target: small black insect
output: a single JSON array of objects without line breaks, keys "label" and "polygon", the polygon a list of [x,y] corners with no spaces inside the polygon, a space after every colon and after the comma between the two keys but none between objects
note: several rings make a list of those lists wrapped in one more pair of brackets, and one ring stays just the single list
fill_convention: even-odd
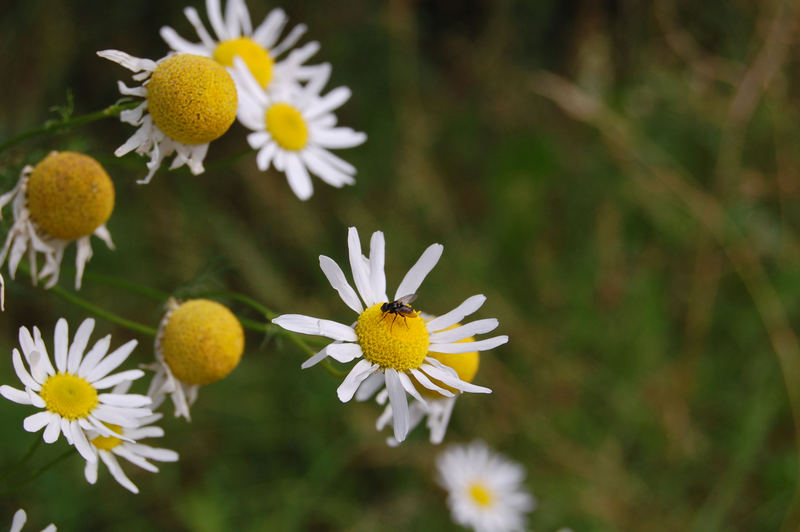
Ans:
[{"label": "small black insect", "polygon": [[393,314],[394,316],[390,330],[393,326],[394,322],[397,318],[398,315],[403,317],[406,326],[408,328],[407,322],[405,322],[406,318],[416,318],[418,314],[408,305],[411,303],[417,298],[417,294],[408,294],[410,295],[403,296],[394,301],[382,304],[381,309],[384,313],[381,319],[381,321],[385,318],[387,314]]}]

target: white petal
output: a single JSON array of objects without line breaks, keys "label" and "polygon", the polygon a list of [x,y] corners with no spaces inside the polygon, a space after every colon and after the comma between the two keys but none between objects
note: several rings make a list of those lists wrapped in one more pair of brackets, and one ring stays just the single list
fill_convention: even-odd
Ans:
[{"label": "white petal", "polygon": [[98,466],[97,458],[94,462],[87,461],[84,470],[84,474],[87,482],[91,484],[95,484],[97,480]]},{"label": "white petal", "polygon": [[476,295],[469,298],[463,302],[453,310],[430,321],[426,324],[429,331],[440,331],[460,322],[467,316],[478,310],[486,300],[485,295]]},{"label": "white petal", "polygon": [[138,493],[138,488],[127,478],[115,457],[107,451],[100,451],[100,457],[105,464],[116,481],[125,488],[134,493]]},{"label": "white petal", "polygon": [[[128,370],[117,373],[99,380],[93,383],[92,386],[97,389],[105,389],[126,382],[130,382],[145,375],[142,370],[135,369],[133,370]],[[118,391],[113,393],[119,393]]]},{"label": "white petal", "polygon": [[352,398],[362,381],[377,370],[378,366],[373,364],[367,360],[362,359],[351,370],[337,389],[337,395],[342,402],[347,402]]},{"label": "white petal", "polygon": [[54,335],[54,356],[57,368],[59,372],[65,372],[67,367],[68,345],[68,326],[66,321],[64,318],[60,318],[57,322]]},{"label": "white petal", "polygon": [[315,365],[321,361],[329,356],[327,349],[328,346],[326,346],[316,354],[312,356],[306,360],[301,364],[301,369],[306,369]]},{"label": "white petal", "polygon": [[362,257],[361,246],[357,229],[351,226],[348,230],[348,249],[349,259],[356,287],[366,306],[369,307],[379,302],[374,294],[370,280],[370,273]]},{"label": "white petal", "polygon": [[393,426],[395,439],[399,442],[404,441],[409,429],[409,414],[406,394],[396,371],[392,368],[385,369],[385,380],[390,402],[393,412]]},{"label": "white petal", "polygon": [[27,517],[26,512],[22,509],[18,509],[14,514],[12,521],[10,532],[20,532],[26,522]]},{"label": "white petal", "polygon": [[335,149],[340,148],[349,148],[357,146],[365,142],[367,137],[364,133],[355,131],[350,128],[342,127],[329,129],[312,131],[311,141],[322,147]]},{"label": "white petal", "polygon": [[186,53],[204,56],[208,55],[207,47],[192,43],[181,37],[177,34],[173,28],[165,26],[160,29],[160,34],[162,38],[172,50],[181,53]]},{"label": "white petal", "polygon": [[230,35],[223,19],[220,4],[220,0],[207,0],[206,2],[207,14],[212,27],[220,41],[226,41],[236,37],[231,35]]},{"label": "white petal", "polygon": [[0,388],[0,394],[7,399],[16,403],[30,405],[31,403],[29,396],[25,391],[19,390],[7,385],[2,385]]},{"label": "white petal", "polygon": [[35,381],[25,368],[18,350],[13,348],[12,353],[12,363],[18,377],[24,386],[30,388],[37,390],[37,391],[41,389],[41,385]]},{"label": "white petal", "polygon": [[347,363],[363,355],[360,345],[355,343],[334,343],[327,346],[327,354],[341,363]]},{"label": "white petal", "polygon": [[106,335],[106,336],[97,341],[83,359],[77,372],[78,376],[85,377],[89,373],[106,354],[110,346],[111,339],[111,335]]},{"label": "white petal", "polygon": [[352,327],[329,320],[319,319],[303,315],[295,314],[285,314],[272,320],[273,323],[285,329],[298,333],[324,336],[336,340],[351,342],[357,341],[357,337],[355,332]]},{"label": "white petal", "polygon": [[61,433],[61,419],[58,415],[51,414],[49,421],[44,431],[43,436],[44,441],[49,444],[55,442],[58,438]]},{"label": "white petal", "polygon": [[443,246],[439,244],[433,244],[426,249],[418,260],[407,273],[399,285],[394,298],[396,300],[407,295],[415,294],[425,278],[435,266],[439,260],[443,251]]},{"label": "white petal", "polygon": [[343,272],[337,263],[332,259],[321,254],[319,258],[320,267],[331,285],[339,294],[344,303],[355,312],[360,314],[364,309],[355,291],[347,281]]},{"label": "white petal", "polygon": [[107,394],[99,394],[98,398],[102,403],[113,406],[128,407],[140,407],[150,405],[152,401],[151,398],[145,395],[133,394]]},{"label": "white petal", "polygon": [[437,392],[447,397],[453,397],[454,395],[452,392],[441,387],[432,382],[426,375],[417,369],[410,369],[411,373],[420,384],[426,388]]},{"label": "white petal", "polygon": [[23,422],[23,428],[29,432],[37,432],[50,423],[52,418],[58,419],[58,416],[48,411],[41,412],[38,412],[25,418]]},{"label": "white petal", "polygon": [[298,156],[294,153],[288,153],[286,156],[286,170],[287,180],[292,190],[300,200],[307,200],[313,195],[313,187],[312,182],[307,170]]},{"label": "white petal", "polygon": [[508,336],[503,335],[482,340],[470,342],[440,343],[432,343],[429,347],[429,351],[434,352],[455,354],[489,350],[508,342]]},{"label": "white petal", "polygon": [[74,374],[78,371],[80,364],[82,358],[90,337],[95,325],[95,319],[89,318],[82,322],[75,334],[72,344],[69,348],[68,356],[67,371]]},{"label": "white petal", "polygon": [[[427,363],[422,365],[419,369],[436,379],[451,387],[465,392],[476,393],[491,393],[491,389],[466,382],[460,379],[454,371],[450,368],[429,357],[426,360]],[[437,364],[436,368],[433,364]]]},{"label": "white petal", "polygon": [[124,344],[108,355],[87,374],[86,378],[90,383],[103,378],[110,372],[117,368],[120,364],[126,360],[138,343],[137,340],[131,340]]},{"label": "white petal", "polygon": [[384,235],[381,231],[377,231],[372,234],[370,245],[370,253],[369,257],[370,267],[370,282],[372,286],[375,297],[380,301],[389,301],[386,292],[385,261],[385,240]]},{"label": "white petal", "polygon": [[[398,372],[397,374],[402,386],[406,391],[408,393],[423,405],[427,406],[427,401],[422,397],[414,386],[409,377],[403,372]],[[410,424],[413,426],[408,429],[413,428],[414,424]]]},{"label": "white petal", "polygon": [[375,373],[364,380],[354,396],[357,401],[364,401],[372,397],[376,391],[383,387],[385,381],[384,376],[378,373]]},{"label": "white petal", "polygon": [[437,332],[429,335],[431,343],[444,343],[455,342],[480,334],[484,334],[490,332],[496,328],[499,324],[497,319],[492,318],[488,319],[478,320],[453,329]]},{"label": "white petal", "polygon": [[89,462],[96,461],[98,458],[93,446],[89,442],[83,430],[77,421],[74,420],[69,423],[71,438],[74,445],[82,457]]},{"label": "white petal", "polygon": [[351,96],[351,92],[349,88],[342,86],[331,91],[322,98],[320,98],[304,111],[303,114],[306,120],[312,120],[339,107],[347,101]]}]

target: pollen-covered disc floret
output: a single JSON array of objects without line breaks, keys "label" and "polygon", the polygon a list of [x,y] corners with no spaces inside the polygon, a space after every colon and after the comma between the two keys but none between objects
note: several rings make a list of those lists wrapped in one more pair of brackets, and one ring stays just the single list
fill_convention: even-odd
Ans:
[{"label": "pollen-covered disc floret", "polygon": [[178,142],[189,145],[195,145],[208,143],[218,138],[227,131],[235,119],[237,104],[237,92],[232,79],[223,67],[209,58],[188,54],[179,54],[168,57],[159,63],[152,74],[147,89],[147,96],[150,113],[156,126],[169,137]]},{"label": "pollen-covered disc floret", "polygon": [[360,316],[354,326],[297,314],[282,315],[273,320],[274,324],[298,333],[319,335],[335,340],[303,364],[303,369],[312,366],[329,356],[342,363],[359,359],[337,390],[340,401],[347,402],[358,392],[357,398],[368,398],[385,385],[391,406],[395,440],[403,441],[410,427],[409,410],[406,393],[421,403],[427,404],[415,386],[415,382],[446,397],[453,397],[453,393],[436,382],[460,391],[486,393],[492,390],[462,381],[454,370],[428,355],[429,351],[444,353],[466,353],[491,349],[507,342],[507,335],[476,341],[462,341],[474,335],[492,331],[499,325],[496,319],[479,320],[451,328],[481,306],[485,300],[485,296],[473,296],[451,311],[427,322],[406,304],[438,261],[444,248],[439,243],[429,246],[400,283],[393,299],[387,298],[384,268],[385,244],[383,233],[375,232],[371,237],[369,257],[363,255],[357,230],[352,226],[348,233],[349,261],[357,291],[349,284],[338,264],[327,256],[320,256],[320,267],[345,304]]},{"label": "pollen-covered disc floret", "polygon": [[[62,318],[56,323],[54,339],[55,367],[51,362],[39,329],[34,326],[32,334],[25,326],[19,329],[19,338],[22,354],[17,349],[13,349],[12,358],[15,371],[24,386],[24,391],[6,385],[0,386],[0,395],[15,402],[34,406],[42,410],[24,419],[23,428],[31,433],[44,429],[43,439],[47,443],[54,443],[62,433],[87,461],[96,461],[97,457],[88,440],[88,432],[110,437],[129,438],[110,429],[107,425],[115,425],[125,429],[139,426],[144,418],[153,414],[150,409],[151,399],[147,396],[125,393],[130,382],[143,376],[144,372],[137,369],[110,374],[127,359],[138,342],[131,340],[107,355],[111,340],[109,334],[98,341],[84,354],[94,327],[94,319],[86,319],[78,328],[70,345],[67,322]],[[104,391],[119,384],[125,384],[125,392],[116,390]]]},{"label": "pollen-covered disc floret", "polygon": [[398,324],[398,315],[381,310],[382,304],[376,304],[362,312],[354,328],[365,359],[384,368],[393,368],[398,371],[406,371],[419,368],[425,359],[429,344],[428,333],[423,319],[416,316],[410,317],[400,316]]},{"label": "pollen-covered disc floret", "polygon": [[133,79],[142,85],[131,88],[118,81],[119,92],[124,95],[141,97],[145,100],[136,108],[122,111],[120,120],[139,128],[114,154],[120,157],[132,151],[149,156],[147,176],[138,183],[148,183],[165,158],[175,153],[170,169],[174,169],[186,164],[194,175],[204,172],[203,162],[210,143],[225,133],[235,119],[238,102],[237,91],[233,80],[225,69],[208,57],[189,54],[170,55],[158,61],[137,58],[115,49],[96,52],[99,56],[113,61],[134,72]]},{"label": "pollen-covered disc floret", "polygon": [[[162,27],[160,32],[162,37],[174,52],[192,54],[210,57],[224,67],[233,67],[235,57],[240,57],[261,87],[270,90],[276,86],[297,85],[320,75],[327,76],[328,65],[304,65],[319,49],[318,42],[310,42],[296,49],[292,49],[306,31],[306,26],[302,24],[296,26],[281,40],[288,18],[282,9],[273,9],[258,27],[253,28],[247,6],[243,0],[228,0],[223,14],[220,0],[206,0],[206,12],[215,36],[209,33],[196,9],[192,7],[185,8],[184,12],[201,41],[193,43],[182,38],[172,27]],[[280,57],[291,50],[284,58]]]},{"label": "pollen-covered disc floret", "polygon": [[525,471],[521,466],[490,450],[483,441],[475,441],[468,445],[455,445],[449,447],[437,457],[438,482],[448,493],[447,501],[453,519],[457,524],[471,528],[477,532],[513,532],[526,530],[526,514],[536,509],[536,500],[524,488]]},{"label": "pollen-covered disc floret", "polygon": [[[84,471],[86,480],[91,484],[96,484],[100,460],[104,463],[115,480],[126,489],[134,493],[138,493],[138,488],[125,474],[120,465],[118,458],[122,458],[148,471],[155,473],[160,470],[150,460],[165,462],[176,462],[180,456],[174,451],[161,448],[157,448],[141,443],[143,439],[163,437],[164,433],[163,429],[153,424],[162,418],[162,414],[156,413],[141,419],[138,427],[129,428],[106,424],[107,428],[120,436],[102,434],[96,431],[90,431],[87,435],[92,448],[99,460],[87,461]],[[114,388],[114,393],[122,394],[127,392],[131,383],[127,382],[121,384]]]},{"label": "pollen-covered disc floret", "polygon": [[302,200],[308,199],[314,192],[310,174],[314,174],[330,185],[337,187],[355,183],[356,168],[328,150],[355,147],[366,141],[366,134],[346,127],[336,127],[337,119],[333,111],[349,100],[351,93],[347,87],[339,87],[322,96],[320,92],[327,81],[328,71],[312,78],[305,86],[293,85],[280,85],[266,92],[253,76],[242,59],[237,57],[232,73],[239,89],[240,101],[238,116],[240,122],[254,132],[247,136],[249,145],[259,151],[256,160],[259,169],[266,172],[272,164],[277,170],[285,173],[291,189]]},{"label": "pollen-covered disc floret", "polygon": [[[89,156],[74,152],[52,152],[35,166],[25,166],[16,187],[0,197],[0,210],[11,201],[14,222],[7,236],[0,258],[0,265],[8,258],[9,271],[13,279],[20,261],[27,254],[34,283],[47,278],[46,288],[54,286],[58,281],[62,257],[66,246],[75,241],[77,245],[75,287],[79,290],[85,265],[92,256],[90,237],[94,235],[100,238],[113,250],[114,245],[105,224],[114,208],[114,189],[112,181],[99,163]],[[44,265],[39,269],[37,252],[44,256]]]},{"label": "pollen-covered disc floret", "polygon": [[[412,376],[412,383],[425,401],[414,400],[409,406],[409,433],[424,419],[429,430],[429,442],[438,445],[443,441],[457,398],[460,394],[459,390],[432,377],[432,382],[450,395],[425,387]],[[455,371],[459,379],[470,384],[478,372],[480,354],[475,351],[464,353],[445,353],[429,352],[427,355]],[[375,375],[363,383],[356,396],[357,400],[364,400],[380,386],[380,382],[374,382]],[[390,423],[393,417],[392,405],[386,405],[384,411],[376,422],[376,427],[380,432]],[[383,389],[376,397],[378,404],[385,405],[388,397],[387,390]],[[386,443],[392,447],[400,444],[393,436],[389,436]],[[475,337],[468,337],[457,342],[462,343],[475,342]],[[424,315],[420,316],[426,321],[432,320],[435,316]],[[450,330],[461,326],[460,322],[444,330]]]},{"label": "pollen-covered disc floret", "polygon": [[[10,532],[21,532],[27,520],[27,516],[26,512],[22,509],[18,509],[15,513],[13,517]],[[57,529],[55,525],[51,523],[40,531],[43,532],[56,532]]]},{"label": "pollen-covered disc floret", "polygon": [[156,371],[148,393],[157,404],[169,393],[175,406],[175,415],[190,419],[189,408],[196,399],[199,386],[212,383],[225,377],[239,364],[244,348],[244,333],[239,321],[228,308],[214,301],[199,299],[179,303],[170,299],[167,311],[161,322],[155,344],[156,364],[149,366]]}]

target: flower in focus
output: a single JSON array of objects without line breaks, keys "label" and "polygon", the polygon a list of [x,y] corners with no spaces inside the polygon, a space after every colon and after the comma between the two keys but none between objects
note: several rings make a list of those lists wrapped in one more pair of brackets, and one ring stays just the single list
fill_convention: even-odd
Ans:
[{"label": "flower in focus", "polygon": [[[126,438],[126,441],[116,436],[105,436],[94,431],[90,431],[87,435],[92,447],[118,483],[133,493],[138,493],[138,488],[124,473],[116,457],[121,457],[145,470],[156,473],[160,470],[147,459],[163,462],[176,462],[180,456],[174,451],[160,448],[156,448],[140,443],[140,439],[160,437],[164,435],[164,430],[152,424],[161,419],[162,414],[156,413],[139,420],[140,425],[134,428],[125,428],[111,425],[111,429]],[[96,484],[98,473],[98,460],[87,461],[84,472],[87,481],[91,484]],[[114,388],[113,393],[123,394],[127,392],[130,386],[130,381],[119,384]]]},{"label": "flower in focus", "polygon": [[210,143],[224,134],[235,120],[238,101],[235,84],[225,68],[207,57],[189,54],[170,55],[156,62],[148,59],[138,59],[116,49],[96,52],[99,56],[113,61],[134,72],[133,79],[142,85],[131,88],[118,81],[118,89],[122,95],[143,97],[144,101],[137,108],[121,111],[120,121],[139,127],[133,135],[115,151],[115,156],[120,157],[132,151],[149,156],[148,175],[138,183],[148,183],[165,158],[176,152],[170,170],[186,164],[194,175],[204,172],[203,162]]},{"label": "flower in focus", "polygon": [[351,92],[346,86],[339,87],[320,97],[320,92],[327,79],[327,74],[316,77],[303,87],[284,86],[268,93],[258,83],[238,57],[233,75],[240,89],[239,121],[254,132],[248,135],[247,140],[252,148],[259,150],[256,159],[259,170],[266,171],[272,163],[277,170],[285,173],[292,191],[302,200],[308,199],[314,192],[309,172],[314,174],[330,185],[338,187],[354,183],[355,167],[332,153],[328,149],[351,148],[364,143],[367,135],[347,127],[336,127],[337,120],[333,112],[350,98]]},{"label": "flower in focus", "polygon": [[190,300],[180,303],[172,299],[167,304],[167,311],[161,321],[155,343],[156,363],[147,367],[156,371],[148,391],[155,404],[160,404],[165,395],[169,394],[175,407],[175,416],[190,419],[189,407],[195,402],[200,385],[210,384],[227,376],[238,364],[244,349],[244,332],[236,316],[226,307],[216,302],[203,299]]},{"label": "flower in focus", "polygon": [[[108,355],[111,339],[110,335],[103,337],[84,355],[95,322],[91,318],[84,320],[78,328],[70,345],[67,321],[61,317],[56,324],[54,339],[55,368],[52,364],[39,329],[34,326],[32,334],[25,326],[19,329],[19,338],[22,354],[15,348],[12,354],[14,370],[25,388],[20,390],[7,385],[0,386],[0,395],[16,403],[32,405],[43,410],[24,419],[23,426],[26,431],[35,433],[44,428],[43,438],[46,443],[54,443],[62,432],[69,444],[74,446],[87,461],[97,461],[97,455],[89,443],[87,433],[93,430],[102,435],[126,438],[108,428],[109,425],[127,428],[137,427],[143,418],[152,415],[149,396],[101,391],[140,378],[145,373],[137,369],[109,374],[125,361],[137,344],[136,340],[129,341]],[[23,363],[23,356],[30,370]]]},{"label": "flower in focus", "polygon": [[[23,527],[27,521],[27,517],[26,512],[22,509],[18,509],[15,513],[13,517],[10,532],[21,532]],[[55,525],[51,523],[40,532],[55,532],[57,529]]]},{"label": "flower in focus", "polygon": [[291,52],[285,59],[278,61],[278,57],[295,45],[308,28],[303,24],[295,26],[284,39],[280,38],[287,21],[286,13],[281,9],[273,9],[259,26],[253,30],[248,10],[243,0],[228,0],[224,15],[219,0],[206,0],[206,10],[211,26],[216,35],[215,40],[206,29],[197,11],[190,6],[183,11],[200,39],[200,43],[192,43],[182,38],[170,27],[162,27],[160,32],[162,37],[175,52],[193,54],[212,58],[224,67],[234,67],[234,57],[241,57],[249,70],[262,88],[305,80],[316,74],[322,66],[302,66],[306,61],[319,50],[318,42],[311,42]]},{"label": "flower in focus", "polygon": [[[49,278],[45,288],[50,288],[57,283],[64,250],[73,241],[77,242],[75,287],[79,290],[85,265],[92,255],[90,237],[94,235],[102,239],[110,249],[114,248],[111,236],[105,225],[114,208],[114,186],[107,173],[95,159],[84,154],[73,152],[52,152],[35,166],[26,166],[21,173],[20,179],[13,189],[0,197],[0,209],[13,200],[12,208],[14,222],[8,233],[0,258],[0,265],[7,259],[10,274],[13,280],[20,261],[27,252],[33,283]],[[44,255],[44,266],[39,270],[36,256],[37,252]]]},{"label": "flower in focus", "polygon": [[449,328],[478,309],[486,299],[483,295],[472,296],[451,311],[427,322],[407,304],[397,312],[386,310],[410,299],[440,258],[444,246],[434,244],[427,248],[402,280],[391,302],[386,295],[386,280],[384,271],[385,245],[383,233],[377,231],[372,235],[369,258],[363,255],[357,230],[351,226],[348,235],[349,259],[358,295],[348,282],[338,264],[327,256],[320,256],[320,266],[333,288],[338,292],[344,303],[359,315],[354,326],[297,314],[282,315],[274,319],[273,323],[293,332],[323,336],[335,340],[304,363],[303,368],[311,367],[329,356],[342,363],[360,358],[337,390],[340,401],[346,402],[351,399],[364,381],[374,374],[383,375],[368,384],[372,392],[385,385],[392,410],[394,437],[399,442],[403,441],[410,428],[410,417],[406,393],[423,404],[428,403],[416,389],[414,382],[445,397],[451,397],[455,394],[441,385],[465,392],[490,393],[488,388],[477,386],[460,379],[454,370],[428,355],[429,351],[441,353],[467,353],[491,349],[507,342],[508,336],[498,336],[478,341],[461,342],[472,336],[494,330],[498,324],[496,319],[477,320],[455,328]]},{"label": "flower in focus", "polygon": [[[426,400],[425,402],[414,400],[409,406],[409,432],[413,430],[423,419],[427,417],[427,426],[430,432],[430,443],[437,445],[443,441],[456,400],[460,392],[440,382],[434,382],[454,395],[445,396],[436,391],[430,390],[414,382],[416,389]],[[454,370],[460,379],[465,382],[471,383],[476,375],[479,365],[480,356],[478,351],[458,354],[429,352],[428,355],[448,367]],[[356,400],[365,400],[381,387],[379,376],[374,375],[362,384],[356,394]],[[382,430],[393,418],[392,406],[387,404],[384,411],[378,419],[376,425],[377,430]],[[378,394],[377,398],[378,404],[385,404],[388,397],[387,390],[385,389]],[[393,436],[389,436],[386,443],[391,446],[396,446],[400,443]],[[460,341],[461,343],[474,342],[475,337],[470,337]],[[423,318],[428,322],[435,317],[424,314]],[[448,330],[461,326],[457,324],[448,328]]]},{"label": "flower in focus", "polygon": [[468,445],[455,445],[449,447],[437,457],[436,463],[439,483],[448,493],[447,501],[454,521],[460,525],[470,527],[477,532],[504,532],[521,531],[525,529],[525,514],[535,509],[536,501],[524,488],[525,471],[520,465],[492,452],[483,441],[475,441]]}]

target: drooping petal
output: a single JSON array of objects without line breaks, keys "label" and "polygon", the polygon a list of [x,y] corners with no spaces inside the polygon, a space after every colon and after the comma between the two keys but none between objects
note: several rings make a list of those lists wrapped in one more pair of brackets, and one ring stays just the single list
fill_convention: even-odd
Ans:
[{"label": "drooping petal", "polygon": [[393,426],[395,438],[398,442],[404,441],[409,429],[409,414],[406,393],[399,378],[397,371],[392,368],[385,369],[385,380],[390,402],[393,412]]},{"label": "drooping petal", "polygon": [[303,315],[295,314],[284,314],[272,320],[273,323],[285,329],[302,334],[319,335],[346,342],[353,342],[358,340],[355,332],[352,327],[329,320],[315,318]]},{"label": "drooping petal", "polygon": [[362,381],[377,370],[378,366],[365,359],[361,359],[351,370],[337,389],[338,398],[343,402],[347,402],[351,400]]}]

